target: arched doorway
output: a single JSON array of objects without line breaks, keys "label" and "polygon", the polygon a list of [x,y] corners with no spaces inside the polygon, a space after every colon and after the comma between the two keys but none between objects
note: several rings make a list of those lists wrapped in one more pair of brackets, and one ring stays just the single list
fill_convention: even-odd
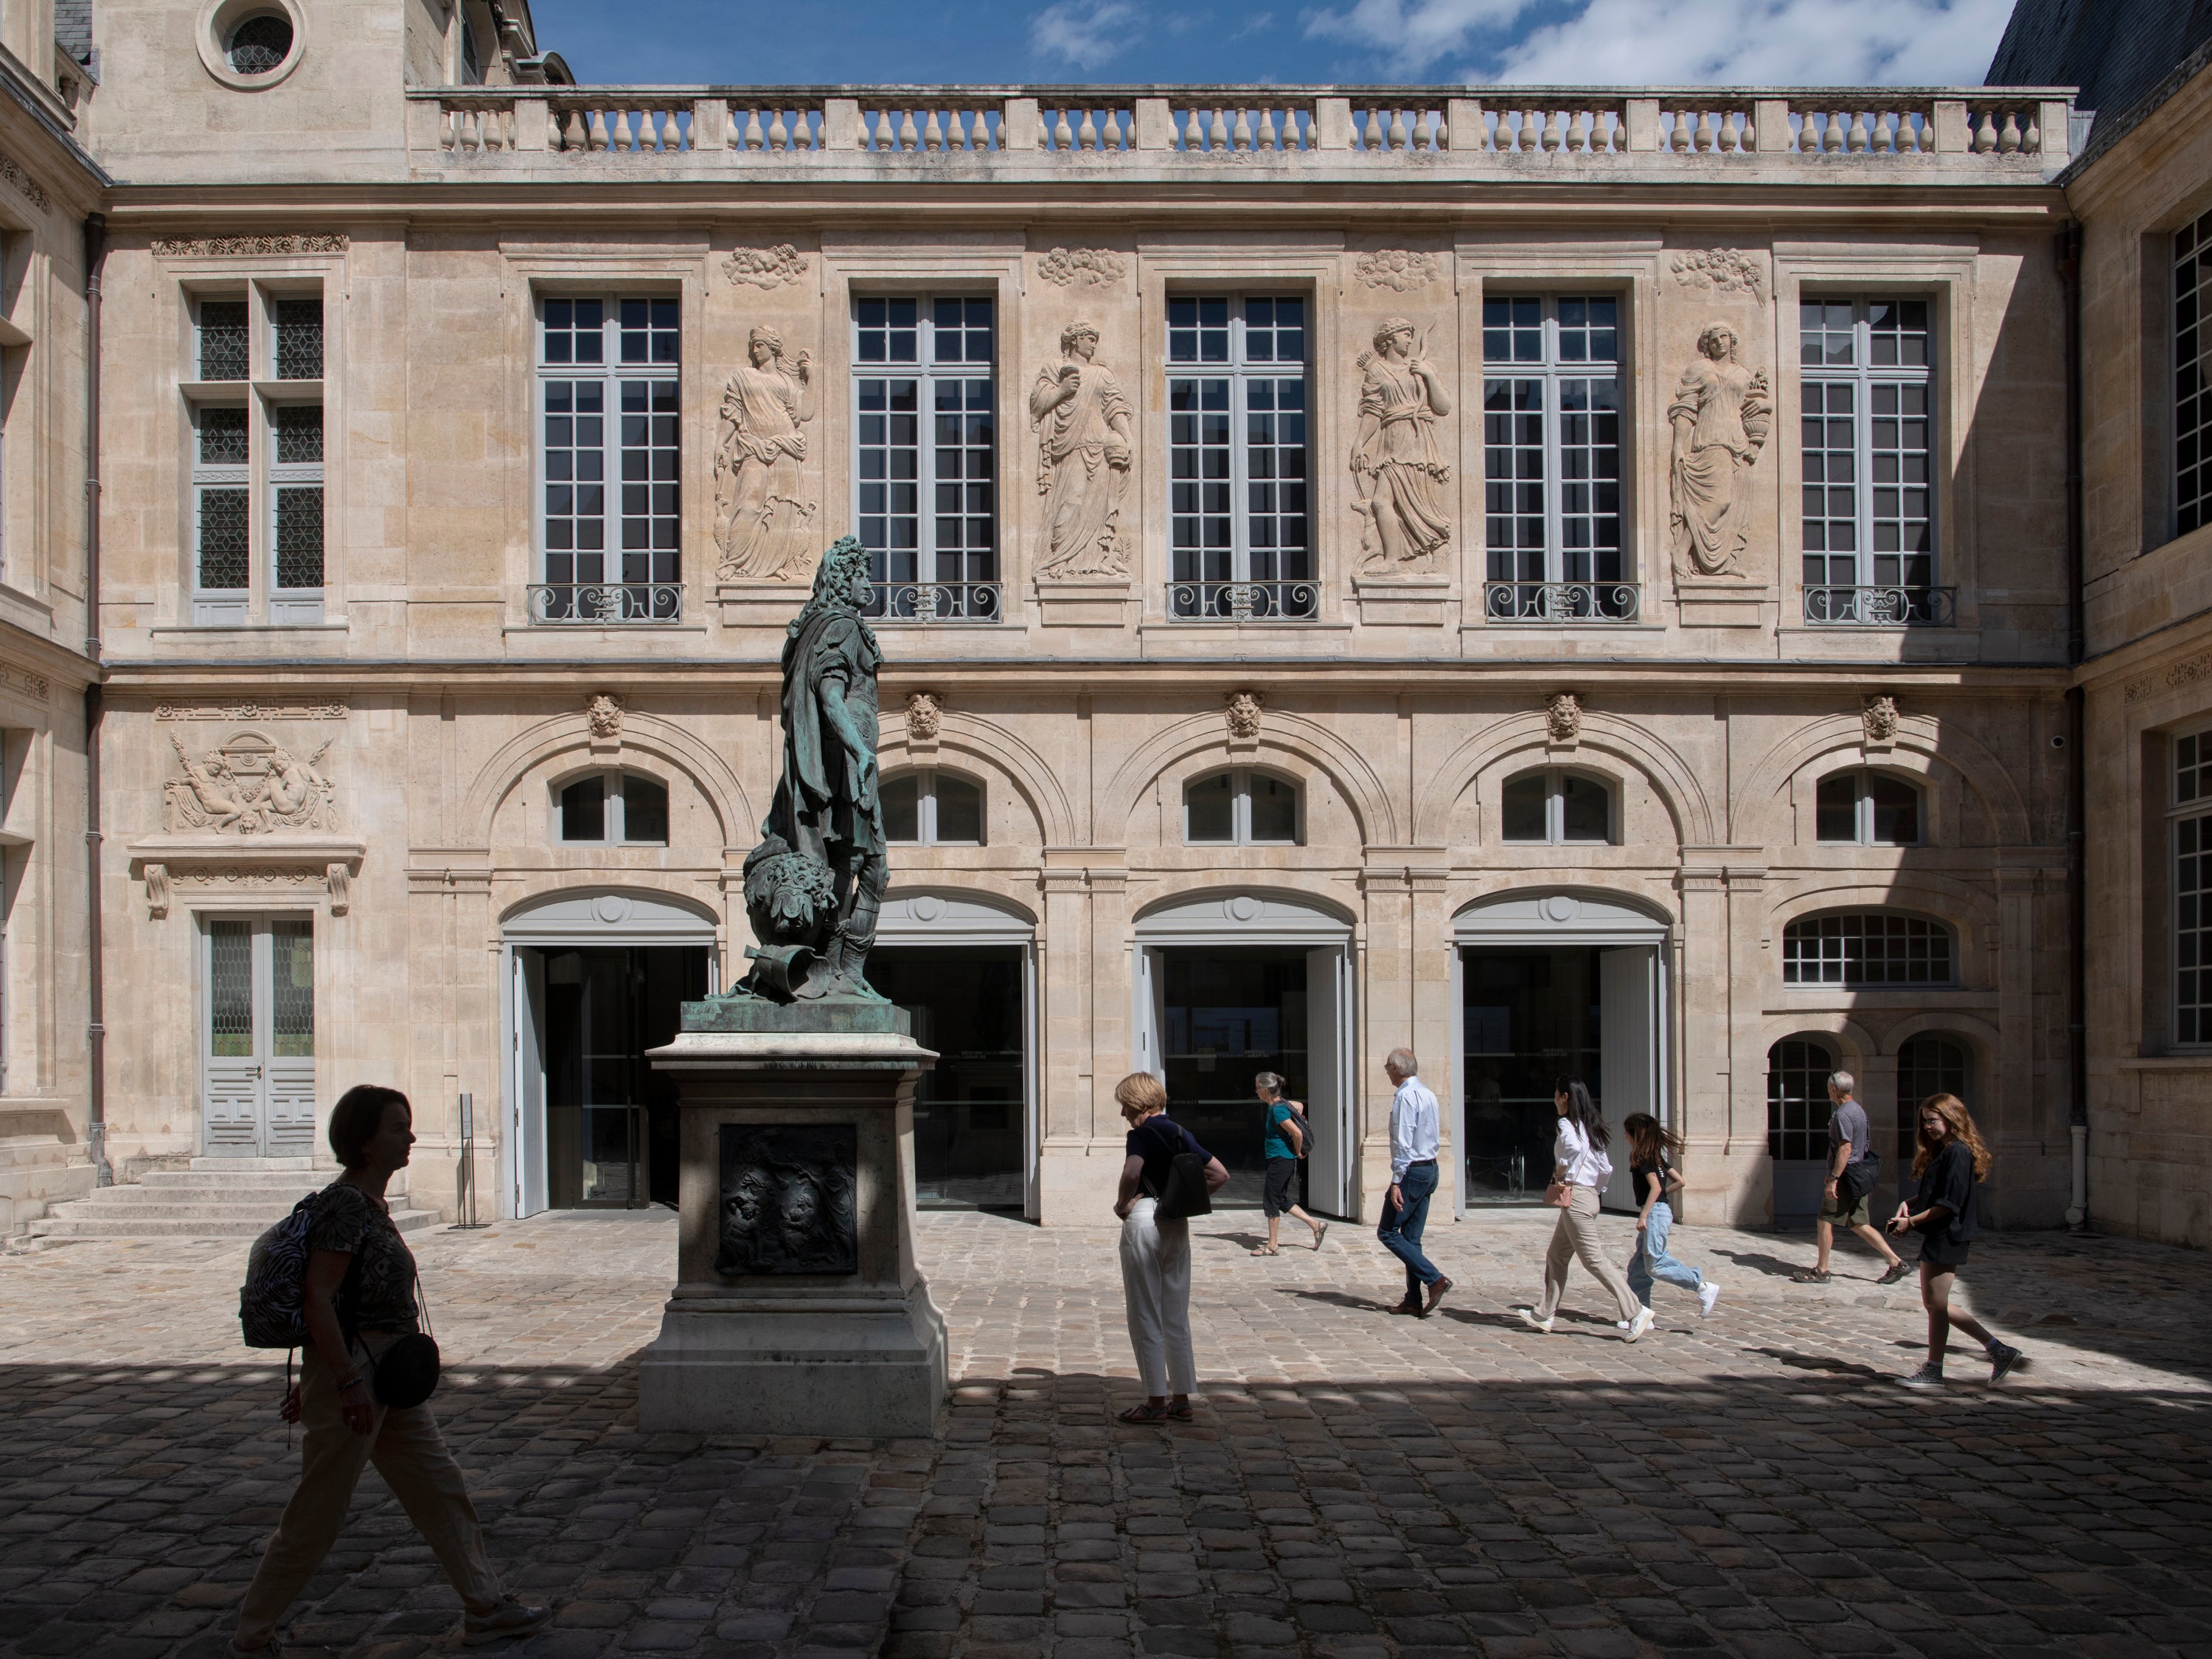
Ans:
[{"label": "arched doorway", "polygon": [[916,1201],[921,1207],[1015,1210],[1034,1217],[1037,1146],[1036,1066],[1036,952],[1033,920],[1002,900],[970,891],[897,892],[885,900],[866,971],[874,988],[910,1012],[915,1040],[939,1055],[918,1082],[914,1103]]},{"label": "arched doorway", "polygon": [[644,1054],[673,1039],[684,1002],[708,994],[716,933],[709,916],[661,895],[594,888],[563,892],[520,908],[503,923],[509,1067],[501,1161],[501,1214],[520,1217],[546,1208],[633,1208],[677,1202],[677,1096],[672,1080],[653,1071]]},{"label": "arched doorway", "polygon": [[1351,1120],[1354,1054],[1349,919],[1299,895],[1245,890],[1173,901],[1138,918],[1133,943],[1133,1069],[1151,1071],[1166,1084],[1176,1115],[1230,1169],[1231,1182],[1215,1201],[1229,1206],[1257,1206],[1263,1188],[1262,1115],[1252,1092],[1253,1073],[1265,1069],[1284,1076],[1291,1097],[1304,1101],[1317,1144],[1302,1168],[1304,1206],[1322,1214],[1354,1214],[1356,1159]]},{"label": "arched doorway", "polygon": [[1767,1059],[1768,1148],[1771,1164],[1773,1222],[1777,1228],[1811,1225],[1820,1208],[1830,1153],[1826,1127],[1833,1108],[1828,1094],[1828,1079],[1841,1065],[1832,1038],[1819,1034],[1805,1034],[1782,1039],[1771,1046]]},{"label": "arched doorway", "polygon": [[1455,1012],[1461,1061],[1458,1143],[1462,1150],[1461,1203],[1464,1206],[1540,1202],[1552,1171],[1556,1123],[1552,1090],[1559,1076],[1581,1077],[1589,1086],[1614,1134],[1613,1179],[1601,1197],[1612,1208],[1635,1206],[1619,1125],[1632,1113],[1646,1112],[1671,1121],[1663,921],[1609,896],[1553,891],[1509,895],[1471,905],[1454,917]]}]

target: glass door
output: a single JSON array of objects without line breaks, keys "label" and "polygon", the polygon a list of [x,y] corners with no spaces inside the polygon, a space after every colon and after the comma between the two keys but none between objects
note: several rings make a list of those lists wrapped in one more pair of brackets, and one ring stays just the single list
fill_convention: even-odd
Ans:
[{"label": "glass door", "polygon": [[1483,947],[1466,950],[1462,970],[1465,1089],[1465,1195],[1468,1205],[1540,1202],[1552,1174],[1557,1126],[1553,1090],[1559,1077],[1580,1077],[1602,1103],[1606,1082],[1600,951],[1588,947]]},{"label": "glass door", "polygon": [[1252,1091],[1255,1073],[1268,1070],[1285,1078],[1288,1097],[1311,1104],[1316,1093],[1309,1018],[1308,952],[1304,946],[1160,948],[1154,972],[1159,989],[1161,1068],[1172,1116],[1224,1164],[1231,1179],[1214,1202],[1230,1207],[1258,1206],[1264,1184],[1264,1112]]},{"label": "glass door", "polygon": [[225,917],[205,918],[201,938],[203,1147],[210,1157],[312,1157],[315,1133],[314,956],[311,917]]},{"label": "glass door", "polygon": [[921,1074],[913,1102],[917,1203],[923,1207],[1022,1210],[1026,1195],[1027,1010],[1025,947],[1017,945],[918,947],[878,945],[867,958],[866,974],[872,987],[911,1014],[915,1040],[939,1055],[934,1068]]}]

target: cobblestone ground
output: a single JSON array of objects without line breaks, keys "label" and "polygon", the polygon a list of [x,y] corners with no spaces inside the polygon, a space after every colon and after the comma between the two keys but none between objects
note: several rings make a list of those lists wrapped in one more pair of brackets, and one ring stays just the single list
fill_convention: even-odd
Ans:
[{"label": "cobblestone ground", "polygon": [[[1194,1426],[1125,1428],[1109,1412],[1133,1399],[1111,1230],[1046,1233],[994,1216],[924,1216],[923,1263],[952,1329],[956,1395],[937,1441],[886,1443],[644,1437],[635,1427],[635,1353],[653,1335],[674,1263],[671,1218],[558,1217],[415,1237],[449,1373],[437,1401],[510,1583],[559,1609],[554,1632],[490,1653],[969,1656],[1236,1656],[1642,1655],[2212,1656],[2212,1263],[2198,1254],[2045,1234],[1984,1242],[1966,1277],[1973,1305],[2031,1352],[2033,1369],[1993,1390],[1977,1353],[1954,1352],[1952,1390],[1932,1399],[1897,1389],[1924,1330],[1911,1284],[1878,1290],[1862,1255],[1826,1288],[1788,1285],[1809,1238],[1683,1228],[1677,1253],[1722,1276],[1720,1310],[1700,1322],[1689,1296],[1661,1287],[1661,1328],[1629,1347],[1579,1269],[1555,1334],[1539,1337],[1509,1315],[1536,1289],[1547,1218],[1520,1212],[1433,1230],[1432,1250],[1460,1287],[1431,1321],[1385,1317],[1397,1270],[1363,1230],[1339,1224],[1322,1251],[1252,1260],[1257,1218],[1220,1214],[1197,1224],[1195,1316],[1204,1395]],[[0,1261],[0,1650],[10,1654],[214,1655],[297,1467],[274,1412],[280,1370],[235,1346],[238,1245],[83,1243]],[[458,1648],[458,1602],[373,1474],[338,1549],[298,1606],[289,1652],[403,1657]],[[1625,1257],[1629,1224],[1602,1224]]]}]

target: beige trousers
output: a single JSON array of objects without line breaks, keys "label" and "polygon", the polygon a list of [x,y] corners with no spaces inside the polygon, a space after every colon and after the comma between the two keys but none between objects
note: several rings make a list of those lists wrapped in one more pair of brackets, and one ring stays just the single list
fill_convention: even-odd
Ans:
[{"label": "beige trousers", "polygon": [[1622,1321],[1632,1321],[1642,1310],[1642,1304],[1628,1287],[1621,1269],[1607,1257],[1601,1248],[1595,1223],[1601,1209],[1596,1188],[1589,1185],[1577,1185],[1569,1188],[1570,1202],[1561,1212],[1547,1252],[1544,1296],[1536,1317],[1548,1320],[1556,1312],[1565,1290],[1570,1262],[1577,1257],[1585,1267],[1615,1297]]},{"label": "beige trousers", "polygon": [[1189,1315],[1192,1266],[1188,1224],[1184,1220],[1158,1221],[1156,1199],[1140,1195],[1124,1221],[1120,1249],[1127,1328],[1142,1384],[1149,1398],[1189,1394],[1197,1387]]},{"label": "beige trousers", "polygon": [[[505,1592],[485,1558],[481,1528],[459,1467],[446,1447],[428,1405],[400,1410],[374,1402],[372,1431],[357,1437],[342,1421],[340,1390],[319,1352],[310,1348],[301,1370],[302,1474],[242,1602],[236,1640],[250,1648],[266,1642],[304,1584],[316,1572],[343,1525],[356,1487],[366,1465],[372,1462],[434,1553],[469,1612],[485,1617],[500,1608]],[[370,1346],[379,1352],[394,1338],[373,1332],[354,1347],[353,1355],[367,1374]]]}]

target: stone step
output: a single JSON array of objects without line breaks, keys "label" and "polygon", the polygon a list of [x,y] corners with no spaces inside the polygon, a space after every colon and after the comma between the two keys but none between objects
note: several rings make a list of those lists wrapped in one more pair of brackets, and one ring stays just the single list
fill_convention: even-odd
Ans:
[{"label": "stone step", "polygon": [[190,1169],[194,1171],[214,1170],[237,1172],[258,1171],[286,1171],[313,1172],[315,1160],[310,1156],[281,1157],[219,1157],[195,1156],[191,1161]]},{"label": "stone step", "polygon": [[[48,1241],[155,1238],[249,1240],[258,1237],[276,1218],[263,1212],[242,1218],[191,1217],[163,1218],[127,1214],[83,1214],[81,1202],[58,1206],[47,1217],[29,1223],[25,1231],[29,1239]],[[434,1212],[402,1209],[392,1212],[395,1227],[403,1233],[419,1231],[437,1225],[439,1218]]]},{"label": "stone step", "polygon": [[198,1170],[151,1170],[143,1172],[134,1184],[153,1190],[213,1190],[254,1192],[310,1192],[329,1183],[307,1172],[251,1172],[235,1175]]}]

